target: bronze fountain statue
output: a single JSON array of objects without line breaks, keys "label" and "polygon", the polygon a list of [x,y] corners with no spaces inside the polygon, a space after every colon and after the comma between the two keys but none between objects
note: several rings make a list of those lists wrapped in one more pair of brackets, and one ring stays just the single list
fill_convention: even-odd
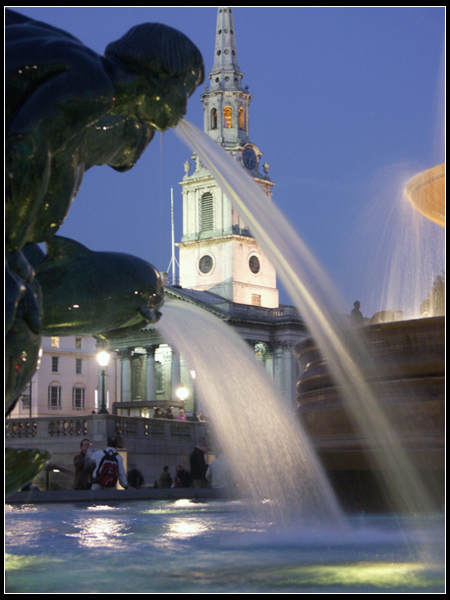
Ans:
[{"label": "bronze fountain statue", "polygon": [[[76,242],[55,236],[64,220],[81,184],[84,172],[95,165],[107,165],[121,172],[133,167],[157,131],[175,126],[185,113],[188,98],[203,81],[204,69],[201,53],[185,35],[165,25],[146,23],[134,27],[120,39],[107,45],[104,57],[92,51],[69,33],[7,9],[5,13],[6,65],[6,193],[5,210],[6,272],[5,329],[6,415],[11,411],[21,393],[36,371],[42,335],[88,333],[107,338],[158,320],[164,297],[160,275],[152,265],[130,255],[91,252]],[[37,244],[46,242],[48,251],[46,256]],[[106,312],[103,299],[111,298]],[[99,273],[110,274],[100,281]]]}]

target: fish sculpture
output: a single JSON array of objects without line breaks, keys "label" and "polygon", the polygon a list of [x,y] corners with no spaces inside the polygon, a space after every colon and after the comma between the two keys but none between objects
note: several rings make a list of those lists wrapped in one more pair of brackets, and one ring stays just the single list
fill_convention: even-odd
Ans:
[{"label": "fish sculpture", "polygon": [[43,300],[42,323],[42,334],[61,336],[87,334],[102,338],[110,339],[141,329],[147,324],[157,322],[162,314],[158,310],[164,302],[163,284],[159,273],[151,264],[140,258],[126,254],[113,252],[96,252],[73,240],[60,236],[56,236],[46,243],[47,253],[37,265],[26,246],[24,252],[34,264],[36,277],[41,287]]}]

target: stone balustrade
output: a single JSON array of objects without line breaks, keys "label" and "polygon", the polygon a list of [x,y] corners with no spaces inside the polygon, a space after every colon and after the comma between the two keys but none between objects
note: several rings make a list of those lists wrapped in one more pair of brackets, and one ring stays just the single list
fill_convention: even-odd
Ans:
[{"label": "stone balustrade", "polygon": [[100,423],[106,426],[99,429],[104,431],[105,438],[114,433],[120,433],[125,443],[127,438],[139,438],[146,439],[155,437],[169,440],[183,438],[196,442],[197,432],[205,429],[205,424],[186,421],[180,421],[164,419],[154,419],[135,417],[123,417],[111,415],[93,415],[81,418],[57,418],[51,417],[7,419],[5,425],[5,436],[8,447],[14,447],[19,445],[23,448],[23,443],[16,444],[17,441],[34,440],[33,445],[38,441],[43,442],[60,438],[71,438],[90,437],[95,432],[97,438]]},{"label": "stone balustrade", "polygon": [[208,434],[207,423],[135,417],[125,417],[114,415],[90,415],[80,418],[63,418],[48,417],[7,419],[5,423],[5,443],[8,448],[37,448],[49,451],[51,455],[51,463],[69,471],[73,469],[73,458],[79,451],[82,438],[88,438],[96,449],[104,448],[108,436],[115,434],[121,439],[123,447],[120,451],[126,461],[128,472],[136,468],[142,473],[146,482],[153,482],[159,475],[164,465],[168,465],[173,476],[177,464],[189,465],[189,456],[196,444]]}]

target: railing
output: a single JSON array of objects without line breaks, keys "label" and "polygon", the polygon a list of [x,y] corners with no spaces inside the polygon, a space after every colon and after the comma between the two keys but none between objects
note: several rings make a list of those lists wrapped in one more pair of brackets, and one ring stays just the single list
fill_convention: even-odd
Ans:
[{"label": "railing", "polygon": [[11,419],[6,421],[5,432],[5,438],[31,438],[37,436],[37,425],[36,420]]},{"label": "railing", "polygon": [[61,436],[76,436],[87,435],[88,431],[88,423],[86,419],[49,419],[45,418],[27,419],[20,418],[16,419],[7,419],[5,425],[5,438],[31,438],[44,435],[45,427],[47,423],[47,433],[50,437]]},{"label": "railing", "polygon": [[192,438],[199,429],[204,429],[205,425],[187,421],[182,422],[165,419],[156,419],[137,417],[124,417],[114,416],[115,427],[115,431],[124,438],[169,438],[184,438],[188,439]]},{"label": "railing", "polygon": [[287,306],[281,306],[277,308],[273,308],[259,307],[251,305],[233,305],[230,309],[230,313],[234,316],[240,316],[244,318],[251,319],[252,315],[257,315],[259,319],[267,318],[269,320],[282,317],[301,320],[297,310],[295,307]]},{"label": "railing", "polygon": [[47,439],[55,440],[59,438],[79,438],[83,436],[91,436],[94,432],[106,436],[114,433],[125,439],[159,439],[176,440],[187,439],[196,440],[207,428],[207,424],[187,421],[183,422],[163,419],[152,419],[140,417],[125,417],[114,415],[96,415],[83,418],[58,418],[50,417],[6,419],[5,424],[5,436],[7,443],[14,445],[14,440],[28,441]]}]

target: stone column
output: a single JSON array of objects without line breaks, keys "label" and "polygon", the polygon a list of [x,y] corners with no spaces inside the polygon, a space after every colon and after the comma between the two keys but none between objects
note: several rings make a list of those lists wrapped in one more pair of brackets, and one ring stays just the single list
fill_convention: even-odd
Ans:
[{"label": "stone column", "polygon": [[265,363],[266,369],[269,376],[272,382],[274,382],[274,351],[273,344],[268,344],[267,349],[267,353]]},{"label": "stone column", "polygon": [[[97,407],[96,405],[97,412],[99,411],[102,405],[103,385],[102,369],[99,365],[98,368],[98,385],[97,390],[98,388],[97,401]],[[107,405],[107,403],[106,394],[105,399]]]},{"label": "stone column", "polygon": [[145,348],[147,353],[146,376],[146,397],[147,403],[156,399],[155,378],[155,352],[158,346],[148,346]]},{"label": "stone column", "polygon": [[120,351],[119,354],[121,360],[122,370],[122,377],[121,402],[130,402],[132,398],[132,388],[131,365],[131,348]]},{"label": "stone column", "polygon": [[288,342],[284,342],[282,345],[283,358],[284,394],[288,403],[288,406],[294,406],[295,395],[293,389],[293,375],[292,366],[293,352],[291,344]]},{"label": "stone column", "polygon": [[171,379],[172,399],[177,399],[176,392],[181,383],[180,364],[180,356],[178,352],[172,347],[172,354],[171,375]]},{"label": "stone column", "polygon": [[274,382],[278,390],[282,393],[284,393],[284,388],[283,365],[283,353],[282,346],[279,342],[275,342],[273,351],[274,371]]},{"label": "stone column", "polygon": [[131,375],[132,379],[131,388],[132,391],[131,396],[132,401],[138,400],[142,400],[145,393],[145,378],[144,355],[139,353],[135,353],[132,357],[131,362]]}]

